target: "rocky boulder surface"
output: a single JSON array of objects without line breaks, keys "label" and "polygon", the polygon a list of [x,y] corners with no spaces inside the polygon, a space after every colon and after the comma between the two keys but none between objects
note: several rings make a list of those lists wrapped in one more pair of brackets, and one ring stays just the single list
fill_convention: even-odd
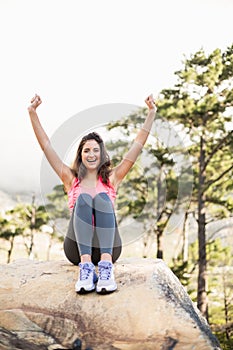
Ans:
[{"label": "rocky boulder surface", "polygon": [[0,289],[0,350],[40,350],[49,350],[63,348],[72,349],[72,344],[77,337],[82,340],[83,348],[90,347],[94,350],[192,350],[216,350],[220,349],[219,343],[211,331],[207,323],[196,308],[177,278],[161,259],[143,259],[130,258],[119,260],[115,265],[115,275],[119,290],[111,294],[99,296],[96,292],[80,296],[74,292],[74,287],[78,274],[78,268],[64,261],[39,262],[27,260],[19,260],[7,265],[0,265],[1,280]]}]

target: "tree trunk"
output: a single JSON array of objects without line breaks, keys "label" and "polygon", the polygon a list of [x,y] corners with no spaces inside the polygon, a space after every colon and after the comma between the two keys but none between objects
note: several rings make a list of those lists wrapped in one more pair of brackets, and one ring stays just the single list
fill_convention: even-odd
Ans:
[{"label": "tree trunk", "polygon": [[205,141],[202,135],[200,141],[200,148],[199,171],[199,177],[198,200],[198,252],[199,256],[198,267],[199,267],[198,272],[198,284],[197,301],[197,305],[203,316],[208,320],[208,308],[207,285],[207,271],[206,248],[206,227],[205,204],[204,186],[205,184]]},{"label": "tree trunk", "polygon": [[28,253],[30,259],[33,259],[33,255],[32,251],[34,244],[35,227],[36,221],[36,213],[35,198],[35,194],[33,194],[32,197],[32,206],[31,219],[30,228],[31,226],[30,242],[29,246]]},{"label": "tree trunk", "polygon": [[187,262],[188,260],[188,232],[187,227],[188,211],[186,211],[183,224],[183,233],[182,231],[183,238],[182,251],[182,255],[183,263]]},{"label": "tree trunk", "polygon": [[163,239],[163,232],[162,232],[159,230],[157,230],[157,258],[159,259],[163,259],[163,245],[162,241],[163,243],[162,237]]},{"label": "tree trunk", "polygon": [[48,262],[50,259],[50,255],[52,244],[52,235],[49,235],[49,244],[47,250],[47,258],[46,258]]},{"label": "tree trunk", "polygon": [[[162,220],[163,211],[165,198],[165,190],[163,180],[163,166],[161,166],[158,177],[157,184],[157,221]],[[163,259],[163,242],[162,238],[163,234],[163,230],[157,225],[156,224],[157,247],[157,258],[162,259]]]},{"label": "tree trunk", "polygon": [[230,322],[229,311],[229,307],[230,303],[228,302],[227,291],[227,285],[225,271],[223,273],[223,285],[224,303],[224,308],[225,318],[226,328],[225,332],[226,338],[228,341],[230,338],[230,333],[228,328],[229,320]]},{"label": "tree trunk", "polygon": [[12,253],[14,244],[14,236],[12,236],[9,241],[10,241],[10,249],[8,250],[7,259],[7,263],[10,263]]}]

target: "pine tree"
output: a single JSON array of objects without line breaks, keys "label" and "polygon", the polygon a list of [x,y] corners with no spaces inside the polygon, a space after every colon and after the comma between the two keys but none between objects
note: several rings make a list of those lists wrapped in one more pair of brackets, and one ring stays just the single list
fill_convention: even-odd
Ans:
[{"label": "pine tree", "polygon": [[[229,122],[232,122],[233,90],[233,45],[224,52],[218,49],[207,55],[202,49],[184,60],[182,69],[175,73],[177,77],[177,84],[171,89],[164,89],[161,93],[161,99],[159,105],[159,113],[168,120],[174,121],[183,126],[183,131],[188,135],[191,144],[188,149],[193,161],[194,179],[193,203],[197,203],[197,212],[199,253],[197,304],[203,315],[208,319],[208,297],[206,243],[206,226],[210,220],[229,215],[233,208],[232,191],[233,187],[232,176],[233,164],[232,160],[233,142],[233,131],[229,127]],[[216,211],[214,216],[212,210]]]}]

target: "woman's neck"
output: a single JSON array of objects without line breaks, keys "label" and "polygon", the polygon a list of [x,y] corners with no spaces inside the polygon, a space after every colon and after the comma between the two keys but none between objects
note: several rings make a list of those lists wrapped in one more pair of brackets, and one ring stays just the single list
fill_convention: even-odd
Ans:
[{"label": "woman's neck", "polygon": [[97,171],[88,171],[85,176],[85,179],[89,180],[93,180],[93,181],[98,179],[98,175]]},{"label": "woman's neck", "polygon": [[81,182],[82,182],[84,186],[85,185],[89,187],[95,187],[97,183],[98,179],[98,175],[97,172],[87,172],[87,173],[84,178],[83,178]]}]

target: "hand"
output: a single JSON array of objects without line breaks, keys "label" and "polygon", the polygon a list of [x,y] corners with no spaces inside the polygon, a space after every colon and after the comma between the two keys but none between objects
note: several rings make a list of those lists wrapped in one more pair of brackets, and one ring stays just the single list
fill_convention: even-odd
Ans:
[{"label": "hand", "polygon": [[145,102],[147,105],[150,111],[151,110],[155,110],[156,108],[155,102],[152,94],[150,95],[146,98]]},{"label": "hand", "polygon": [[31,110],[35,111],[37,108],[42,102],[42,101],[39,95],[35,94],[35,95],[31,100],[31,104],[28,108],[29,112]]}]

